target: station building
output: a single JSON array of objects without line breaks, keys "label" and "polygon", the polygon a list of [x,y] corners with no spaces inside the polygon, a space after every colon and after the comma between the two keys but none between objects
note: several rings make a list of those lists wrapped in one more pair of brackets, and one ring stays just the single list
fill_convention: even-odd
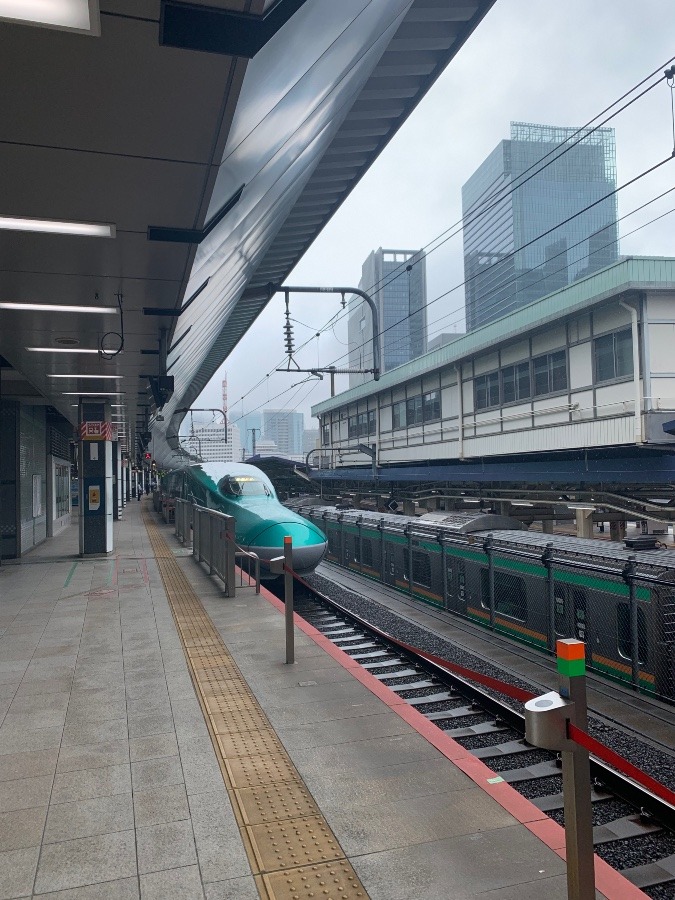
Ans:
[{"label": "station building", "polygon": [[493,322],[479,328],[382,376],[314,406],[311,413],[319,418],[325,465],[336,471],[373,464],[362,445],[375,448],[378,471],[384,478],[392,468],[439,461],[453,463],[555,453],[559,451],[657,446],[675,450],[675,438],[662,427],[675,417],[675,365],[672,358],[675,335],[675,258],[629,257]]}]

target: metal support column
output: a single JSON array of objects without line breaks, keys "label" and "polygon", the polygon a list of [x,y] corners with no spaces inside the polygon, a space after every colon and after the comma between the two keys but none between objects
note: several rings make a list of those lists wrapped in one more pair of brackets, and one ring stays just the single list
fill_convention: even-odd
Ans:
[{"label": "metal support column", "polygon": [[79,427],[80,431],[79,460],[79,550],[80,556],[110,553],[113,549],[113,473],[112,432],[109,401],[102,398],[89,401],[81,398],[79,404]]}]

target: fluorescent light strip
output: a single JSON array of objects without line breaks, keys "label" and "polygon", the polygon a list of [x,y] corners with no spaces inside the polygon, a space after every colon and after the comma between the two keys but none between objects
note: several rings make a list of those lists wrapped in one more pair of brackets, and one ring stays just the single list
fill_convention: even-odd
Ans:
[{"label": "fluorescent light strip", "polygon": [[95,354],[99,354],[99,349],[71,348],[73,347],[66,348],[44,347],[26,347],[25,349],[30,352],[57,353]]},{"label": "fluorescent light strip", "polygon": [[100,36],[100,18],[98,0],[28,0],[0,0],[0,18],[19,23],[79,32]]},{"label": "fluorescent light strip", "polygon": [[115,314],[120,310],[116,307],[98,306],[84,306],[40,303],[26,303],[5,301],[0,303],[0,309],[23,311],[64,312],[75,313]]},{"label": "fluorescent light strip", "polygon": [[114,238],[116,234],[115,225],[106,223],[93,223],[38,219],[7,216],[0,216],[0,230],[5,230],[27,232],[35,232],[76,236]]},{"label": "fluorescent light strip", "polygon": [[102,396],[118,396],[126,392],[120,391],[98,391],[87,392],[75,391],[73,392],[63,392],[63,396],[91,396],[95,397]]},{"label": "fluorescent light strip", "polygon": [[124,377],[122,375],[104,374],[99,375],[93,374],[48,374],[47,378],[80,379],[120,379]]}]

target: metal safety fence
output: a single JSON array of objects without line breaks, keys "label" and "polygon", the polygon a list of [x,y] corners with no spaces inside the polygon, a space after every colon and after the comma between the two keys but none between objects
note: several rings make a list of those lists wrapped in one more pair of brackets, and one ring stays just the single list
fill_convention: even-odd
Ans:
[{"label": "metal safety fence", "polygon": [[192,544],[192,556],[199,562],[205,562],[209,567],[209,574],[218,576],[224,583],[227,596],[233,598],[236,585],[236,568],[239,567],[239,587],[244,585],[244,574],[248,575],[248,581],[255,583],[256,593],[260,593],[260,559],[256,553],[246,550],[235,542],[235,518],[176,497],[173,503],[173,521],[176,537],[184,544]]}]

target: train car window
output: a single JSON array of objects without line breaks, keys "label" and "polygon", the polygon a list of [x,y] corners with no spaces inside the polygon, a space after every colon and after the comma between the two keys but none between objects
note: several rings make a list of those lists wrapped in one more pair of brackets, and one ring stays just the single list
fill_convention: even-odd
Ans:
[{"label": "train car window", "polygon": [[370,539],[362,539],[362,560],[361,560],[364,565],[372,567],[373,563],[373,555],[372,544]]},{"label": "train car window", "polygon": [[[631,659],[631,638],[630,615],[630,607],[628,603],[617,603],[617,642],[619,654],[626,659]],[[646,618],[643,610],[638,607],[638,663],[643,664],[647,661],[648,649]]]},{"label": "train car window", "polygon": [[219,491],[225,495],[240,497],[243,496],[271,496],[270,490],[262,481],[250,476],[227,476],[219,482],[218,487]]},{"label": "train car window", "polygon": [[448,598],[452,598],[454,595],[454,570],[452,561],[446,561],[446,571],[447,593]]},{"label": "train car window", "polygon": [[[495,590],[495,610],[502,614],[521,621],[527,621],[527,608],[525,584],[522,578],[496,569],[494,574]],[[490,609],[489,586],[489,571],[484,567],[481,571],[481,604],[485,609]]]},{"label": "train car window", "polygon": [[[356,563],[361,563],[360,546],[360,542],[358,536],[353,537],[354,545],[354,551],[353,556]],[[346,556],[349,556],[348,552]]]},{"label": "train car window", "polygon": [[420,551],[413,551],[412,555],[413,573],[413,582],[422,586],[431,588],[431,563],[428,555]]}]

